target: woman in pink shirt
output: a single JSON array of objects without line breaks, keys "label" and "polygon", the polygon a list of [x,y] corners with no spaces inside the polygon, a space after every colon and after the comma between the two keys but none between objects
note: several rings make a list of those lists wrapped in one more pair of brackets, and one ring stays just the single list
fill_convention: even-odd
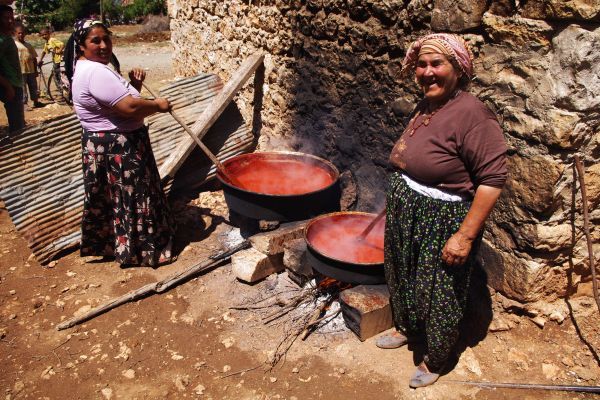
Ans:
[{"label": "woman in pink shirt", "polygon": [[166,199],[161,187],[159,174],[152,151],[144,118],[157,112],[169,112],[170,103],[162,97],[152,100],[141,99],[139,92],[146,73],[141,69],[134,69],[129,73],[130,83],[108,66],[112,56],[111,33],[102,22],[93,20],[81,20],[75,24],[72,36],[73,49],[68,49],[65,62],[75,64],[71,85],[74,108],[83,128],[82,139],[84,183],[85,187],[84,208],[82,223],[81,256],[98,256],[113,257],[122,265],[156,266],[173,260],[172,245],[175,227]]}]

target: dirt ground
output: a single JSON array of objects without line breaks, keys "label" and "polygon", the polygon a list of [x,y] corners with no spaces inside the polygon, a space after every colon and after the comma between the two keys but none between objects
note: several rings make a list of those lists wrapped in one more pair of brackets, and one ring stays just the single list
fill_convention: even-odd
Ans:
[{"label": "dirt ground", "polygon": [[[266,363],[285,333],[286,326],[278,325],[266,327],[255,312],[229,309],[237,305],[254,303],[258,295],[271,293],[274,288],[287,285],[284,272],[253,285],[238,282],[226,263],[163,294],[151,296],[119,307],[73,328],[56,331],[57,324],[117,296],[195,265],[223,248],[237,233],[229,221],[221,191],[201,193],[197,199],[175,199],[172,207],[178,223],[177,241],[183,249],[176,263],[158,268],[121,268],[116,264],[91,257],[81,258],[77,251],[66,254],[47,266],[41,266],[34,258],[12,223],[5,208],[0,204],[0,390],[5,399],[290,399],[566,399],[593,398],[592,394],[553,391],[479,388],[461,384],[454,381],[532,383],[550,385],[598,386],[600,382],[600,332],[598,312],[592,299],[584,297],[569,300],[569,312],[564,320],[549,321],[541,328],[525,317],[504,314],[502,318],[511,322],[509,330],[485,333],[466,348],[454,369],[433,386],[416,390],[409,389],[407,383],[414,369],[413,347],[385,351],[375,347],[375,337],[363,342],[343,327],[333,330],[320,329],[303,341],[298,339],[281,362],[271,369]],[[170,71],[171,48],[164,42],[129,43],[114,46],[125,68],[140,64],[149,69],[148,82],[157,88],[172,78]],[[27,122],[33,124],[63,112],[70,112],[69,107],[52,104],[26,114]],[[7,125],[3,111],[0,115],[0,128]],[[135,34],[135,30],[129,26],[122,35]]]}]

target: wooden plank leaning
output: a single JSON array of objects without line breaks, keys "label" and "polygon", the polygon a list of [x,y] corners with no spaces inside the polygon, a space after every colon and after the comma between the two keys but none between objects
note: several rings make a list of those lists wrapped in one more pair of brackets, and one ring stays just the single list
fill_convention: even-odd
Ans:
[{"label": "wooden plank leaning", "polygon": [[147,284],[139,288],[129,292],[121,296],[114,298],[103,304],[90,310],[84,314],[61,323],[56,326],[57,330],[61,330],[69,328],[93,318],[121,305],[147,296],[151,294],[164,292],[174,286],[200,274],[200,273],[218,265],[230,259],[231,255],[240,250],[250,247],[250,242],[245,240],[234,246],[219,254],[209,257],[209,259],[192,266],[185,270],[170,276],[160,281]]},{"label": "wooden plank leaning", "polygon": [[[192,125],[191,129],[197,138],[201,139],[208,131],[225,109],[235,95],[248,79],[264,61],[264,54],[261,52],[252,55],[245,60],[224,87],[222,91],[218,94],[200,116],[198,120]],[[195,141],[190,137],[186,137],[182,142],[179,148],[169,156],[161,166],[159,172],[162,179],[169,177],[173,177],[195,147]]]}]

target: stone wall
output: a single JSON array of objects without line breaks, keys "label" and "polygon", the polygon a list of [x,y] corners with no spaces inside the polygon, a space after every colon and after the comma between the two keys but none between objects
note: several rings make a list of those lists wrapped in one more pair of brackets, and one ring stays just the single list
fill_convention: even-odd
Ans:
[{"label": "stone wall", "polygon": [[584,158],[596,255],[600,250],[600,154],[600,3],[596,0],[314,0],[293,1],[275,0],[169,0],[172,39],[175,49],[175,71],[185,77],[200,72],[214,72],[227,80],[245,57],[257,51],[266,52],[265,71],[243,89],[235,100],[257,133],[259,150],[301,150],[329,159],[356,182],[358,190],[357,209],[374,210],[382,204],[388,170],[387,157],[420,93],[414,83],[399,79],[401,61],[409,42],[430,31],[459,32],[471,45],[476,56],[476,77],[470,90],[495,111],[503,127],[509,148],[510,179],[489,224],[482,254],[490,285],[512,299],[528,302],[592,293],[581,213],[581,196],[574,193],[573,154],[579,154]]}]

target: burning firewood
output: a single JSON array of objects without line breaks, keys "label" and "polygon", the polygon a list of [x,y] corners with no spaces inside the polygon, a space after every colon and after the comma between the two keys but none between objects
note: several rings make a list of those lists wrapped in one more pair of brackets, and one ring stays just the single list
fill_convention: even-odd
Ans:
[{"label": "burning firewood", "polygon": [[260,313],[262,324],[270,326],[280,325],[284,331],[283,335],[268,363],[273,367],[281,361],[298,338],[305,339],[320,326],[328,323],[340,313],[339,309],[329,314],[327,312],[332,303],[338,299],[340,292],[351,286],[330,278],[324,278],[318,284],[313,282],[302,289],[297,289],[287,292],[282,292],[262,298],[252,300],[246,305],[230,307],[232,309],[250,311]]}]

